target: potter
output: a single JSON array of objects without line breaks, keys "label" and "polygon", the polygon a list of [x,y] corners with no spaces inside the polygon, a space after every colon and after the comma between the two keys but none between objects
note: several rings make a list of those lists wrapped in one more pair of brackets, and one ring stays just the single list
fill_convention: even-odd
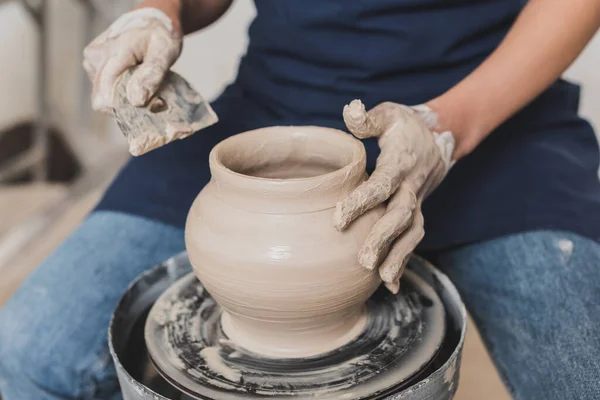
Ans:
[{"label": "potter", "polygon": [[[451,276],[460,290],[501,373],[516,398],[552,400],[594,398],[600,376],[597,334],[600,328],[597,294],[600,280],[600,183],[598,179],[598,147],[593,128],[577,114],[579,88],[559,78],[600,26],[600,2],[591,0],[547,1],[428,0],[304,1],[260,0],[248,33],[248,47],[230,84],[212,104],[221,122],[187,138],[130,161],[115,179],[92,215],[28,280],[0,311],[0,394],[4,400],[106,398],[119,397],[115,374],[107,355],[106,325],[116,302],[134,277],[184,249],[184,221],[194,198],[209,181],[208,154],[215,144],[233,135],[263,126],[313,124],[342,128],[341,108],[355,98],[362,98],[366,107],[356,104],[345,113],[353,134],[375,138],[364,140],[368,156],[380,168],[371,176],[392,183],[382,191],[368,184],[340,203],[339,234],[352,237],[354,213],[385,201],[386,213],[357,246],[369,244],[359,259],[395,291],[406,254],[426,230],[419,249]],[[183,36],[203,29],[222,17],[232,0],[142,0],[136,10],[120,18],[88,47],[84,62],[93,86],[93,107],[102,110],[114,108],[114,85],[124,70],[139,65],[137,76],[129,81],[126,94],[131,104],[147,106],[180,53]],[[275,276],[286,256],[334,245],[322,243],[297,250],[298,240],[288,241],[286,230],[272,228],[276,242],[262,249],[271,251],[270,273],[234,275],[231,265],[216,265],[217,282],[236,285],[236,299],[219,294],[233,321],[254,321],[252,313],[268,317],[262,339],[276,341],[273,313],[289,303],[264,300],[303,282],[292,274]],[[443,165],[424,156],[437,152],[431,140],[398,128],[396,121],[381,122],[376,112],[397,117],[404,105],[427,111],[425,124],[432,133],[453,132],[456,164],[446,176]],[[201,213],[211,232],[243,245],[205,247],[206,258],[221,253],[247,267],[246,246],[261,239],[257,226],[213,223],[220,213]],[[251,282],[279,277],[279,282],[251,298],[263,309],[251,309],[239,300]],[[215,59],[190,41],[185,46],[203,67],[186,78],[201,79]],[[249,211],[233,196],[228,217]],[[266,214],[289,229],[291,214]],[[323,300],[315,297],[299,310],[306,314]],[[206,34],[209,48],[220,49],[227,45]],[[403,149],[415,155],[410,165],[397,156]],[[254,189],[251,198],[265,192]],[[326,285],[331,273],[322,273]],[[240,309],[252,317],[240,318]],[[315,280],[315,291],[324,283]],[[230,399],[225,395],[204,398]]]},{"label": "potter", "polygon": [[221,321],[225,334],[234,342],[250,351],[273,357],[303,357],[321,354],[340,347],[360,334],[366,321],[364,304],[381,282],[377,271],[370,271],[359,264],[357,255],[371,228],[384,212],[383,207],[374,207],[342,232],[335,229],[332,220],[335,205],[365,180],[366,155],[362,143],[342,131],[316,127],[270,127],[240,134],[224,140],[213,149],[209,157],[212,179],[193,202],[186,224],[186,246],[196,274],[208,291],[225,310]]}]

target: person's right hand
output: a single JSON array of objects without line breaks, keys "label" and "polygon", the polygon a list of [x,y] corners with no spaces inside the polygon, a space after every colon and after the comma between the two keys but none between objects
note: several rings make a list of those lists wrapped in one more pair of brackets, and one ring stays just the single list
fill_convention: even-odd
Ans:
[{"label": "person's right hand", "polygon": [[108,112],[115,106],[113,92],[116,83],[122,73],[129,68],[141,64],[127,84],[127,98],[133,106],[144,106],[158,89],[164,77],[181,53],[183,36],[179,21],[173,21],[163,12],[155,8],[140,8],[123,15],[85,48],[83,65],[92,83],[92,109],[99,111]]}]

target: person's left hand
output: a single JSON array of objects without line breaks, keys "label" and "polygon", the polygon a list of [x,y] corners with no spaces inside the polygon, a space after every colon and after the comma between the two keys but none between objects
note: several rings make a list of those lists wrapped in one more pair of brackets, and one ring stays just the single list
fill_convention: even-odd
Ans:
[{"label": "person's left hand", "polygon": [[344,107],[343,116],[347,127],[354,136],[361,138],[377,137],[381,152],[377,160],[376,169],[367,181],[354,190],[343,200],[337,203],[333,218],[335,227],[342,231],[355,219],[370,209],[387,201],[386,212],[372,228],[358,257],[361,265],[368,269],[379,267],[379,273],[387,288],[394,293],[398,293],[400,277],[411,253],[424,236],[423,221],[421,206],[423,199],[436,188],[445,176],[451,165],[455,143],[451,132],[436,133],[436,113],[424,105],[411,107],[389,102],[380,104],[367,112],[359,99]]}]

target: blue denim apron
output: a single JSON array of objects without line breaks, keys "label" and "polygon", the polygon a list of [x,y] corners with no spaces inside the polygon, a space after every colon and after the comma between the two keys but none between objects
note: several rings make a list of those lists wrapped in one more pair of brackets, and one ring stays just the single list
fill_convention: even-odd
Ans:
[{"label": "blue denim apron", "polygon": [[[213,104],[221,122],[186,139],[132,160],[122,171],[97,208],[119,210],[182,226],[193,198],[210,179],[207,160],[209,151],[217,142],[230,135],[262,126],[300,124],[321,125],[344,129],[341,114],[343,105],[359,97],[369,108],[385,100],[411,105],[422,103],[443,93],[470,73],[498,46],[524,5],[518,0],[256,0],[257,15],[249,29],[249,47],[241,62],[237,78]],[[518,232],[541,229],[568,230],[600,241],[600,184],[598,178],[598,147],[592,127],[578,115],[579,87],[560,79],[524,109],[491,134],[473,153],[458,162],[441,185],[424,203],[426,235],[420,247],[425,250],[440,249]],[[365,144],[371,168],[379,152],[375,140],[366,140]],[[514,69],[520,66],[514,59]]]}]

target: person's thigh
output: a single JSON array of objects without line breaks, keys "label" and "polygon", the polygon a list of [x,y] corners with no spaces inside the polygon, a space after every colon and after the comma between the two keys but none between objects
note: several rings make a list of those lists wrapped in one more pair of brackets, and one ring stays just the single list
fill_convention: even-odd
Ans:
[{"label": "person's thigh", "polygon": [[184,249],[183,230],[143,218],[117,212],[103,211],[93,213],[26,281],[0,311],[0,394],[4,400],[45,399],[108,399],[120,397],[118,384],[107,345],[107,329],[112,311],[129,283],[141,272]]},{"label": "person's thigh", "polygon": [[505,382],[515,398],[525,400],[600,399],[600,244],[575,234],[557,231],[537,231],[508,236],[443,252],[436,257],[436,261],[458,287]]}]

